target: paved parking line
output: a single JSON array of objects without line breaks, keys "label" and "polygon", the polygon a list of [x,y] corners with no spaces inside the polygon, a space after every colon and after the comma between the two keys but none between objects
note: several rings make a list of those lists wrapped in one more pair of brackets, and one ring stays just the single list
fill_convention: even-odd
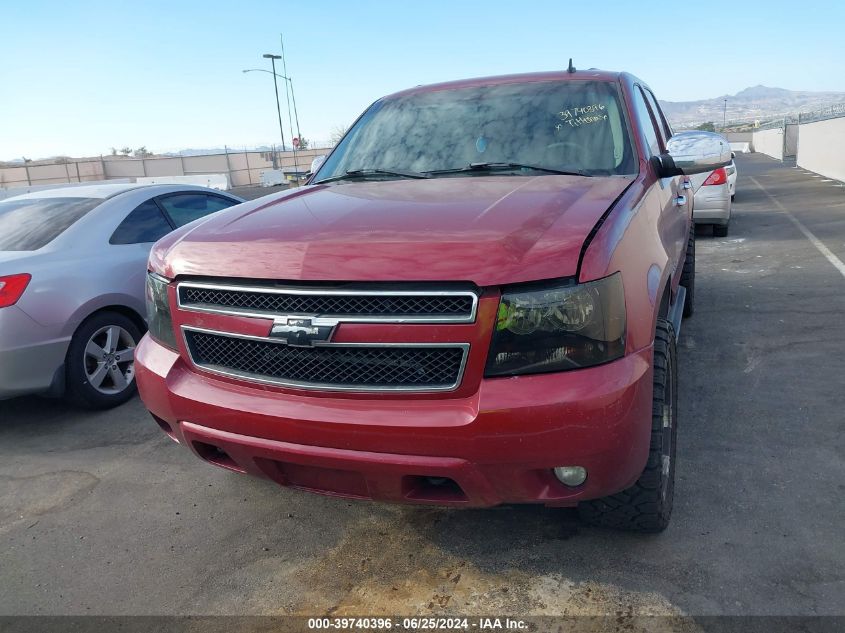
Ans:
[{"label": "paved parking line", "polygon": [[751,175],[750,179],[755,185],[759,189],[791,220],[802,233],[825,258],[845,277],[845,264],[831,251],[808,229],[770,193]]}]

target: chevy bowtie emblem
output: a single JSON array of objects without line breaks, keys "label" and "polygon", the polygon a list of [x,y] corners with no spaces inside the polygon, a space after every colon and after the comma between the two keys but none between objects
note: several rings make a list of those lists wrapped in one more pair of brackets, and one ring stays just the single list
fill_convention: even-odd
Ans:
[{"label": "chevy bowtie emblem", "polygon": [[337,323],[323,319],[315,323],[316,319],[306,318],[299,318],[284,317],[275,319],[268,336],[275,338],[283,339],[287,345],[299,347],[311,347],[316,344],[330,341]]}]

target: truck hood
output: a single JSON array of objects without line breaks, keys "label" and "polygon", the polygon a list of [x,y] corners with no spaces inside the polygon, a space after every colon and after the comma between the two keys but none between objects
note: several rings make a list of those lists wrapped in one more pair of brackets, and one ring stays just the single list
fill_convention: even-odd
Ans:
[{"label": "truck hood", "polygon": [[150,262],[153,270],[170,278],[182,275],[290,280],[369,281],[471,281],[480,286],[495,285],[575,275],[582,245],[598,220],[628,186],[634,177],[590,177],[552,175],[533,177],[503,176],[478,176],[416,180],[369,181],[309,186],[239,205],[162,240],[154,247]]}]

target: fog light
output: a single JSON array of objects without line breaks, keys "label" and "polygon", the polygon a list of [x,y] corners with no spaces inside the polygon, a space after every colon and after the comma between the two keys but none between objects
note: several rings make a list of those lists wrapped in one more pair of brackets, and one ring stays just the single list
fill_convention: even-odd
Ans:
[{"label": "fog light", "polygon": [[578,466],[561,466],[553,469],[554,474],[559,481],[568,486],[575,487],[583,484],[587,477],[587,472],[585,468]]}]

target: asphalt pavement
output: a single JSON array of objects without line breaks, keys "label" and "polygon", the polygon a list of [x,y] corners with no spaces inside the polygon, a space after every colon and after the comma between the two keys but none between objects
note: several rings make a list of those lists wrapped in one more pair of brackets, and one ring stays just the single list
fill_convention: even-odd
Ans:
[{"label": "asphalt pavement", "polygon": [[0,402],[0,615],[39,614],[526,614],[810,615],[845,614],[845,423],[845,275],[834,263],[845,259],[845,187],[760,155],[738,156],[739,177],[729,237],[698,236],[697,312],[682,327],[680,343],[680,417],[675,511],[669,530],[657,536],[632,535],[583,525],[573,511],[529,506],[461,511],[352,502],[287,490],[205,464],[163,435],[137,399],[113,411],[92,413],[33,397]]}]

